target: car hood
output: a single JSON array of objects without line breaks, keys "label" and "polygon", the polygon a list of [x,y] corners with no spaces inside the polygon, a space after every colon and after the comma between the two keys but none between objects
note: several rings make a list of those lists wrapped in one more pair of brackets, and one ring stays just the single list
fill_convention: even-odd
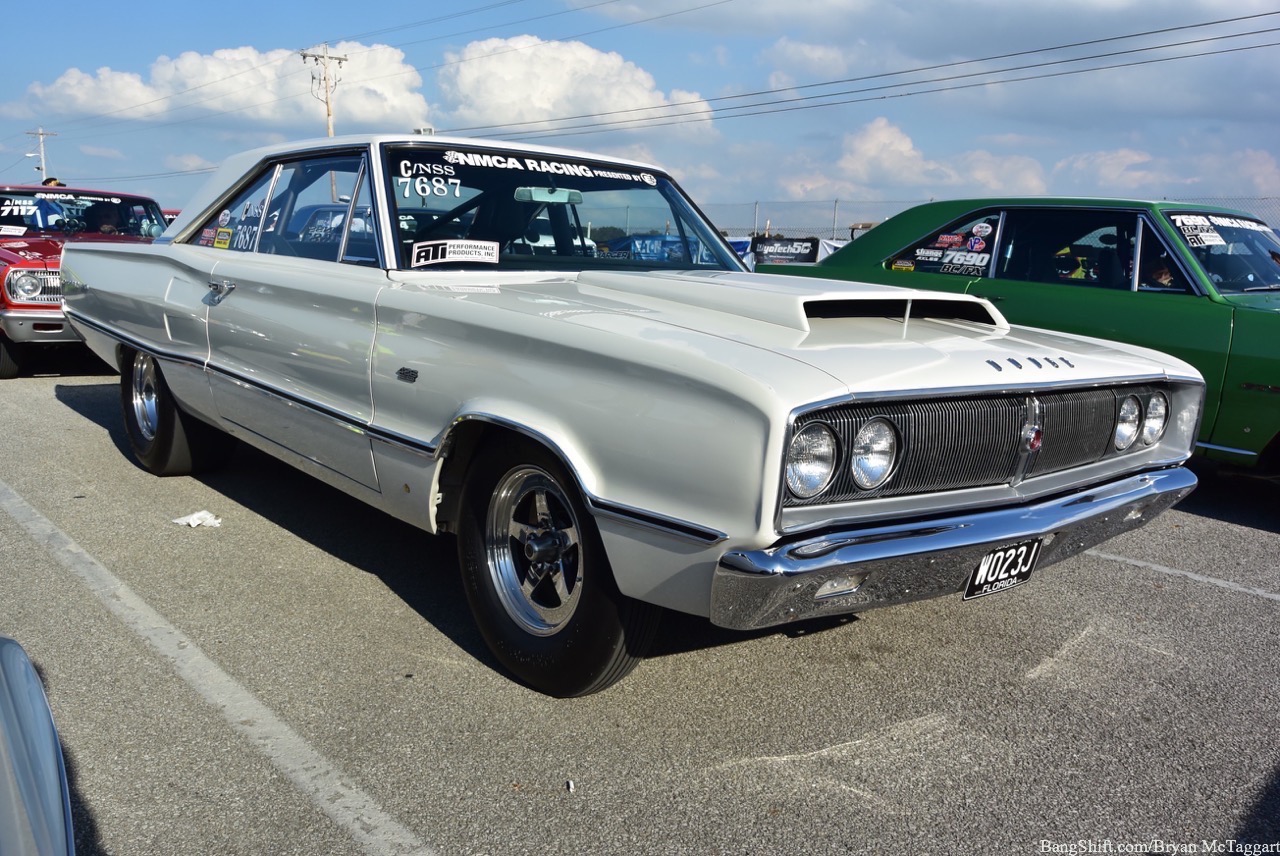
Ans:
[{"label": "car hood", "polygon": [[989,302],[971,296],[829,280],[748,273],[690,272],[665,274],[588,271],[568,277],[551,274],[461,279],[401,272],[394,277],[411,290],[415,287],[527,316],[512,330],[529,331],[544,323],[567,324],[609,333],[615,349],[665,362],[681,361],[689,374],[727,365],[779,388],[800,384],[799,363],[829,378],[821,385],[825,394],[851,395],[925,389],[1013,388],[1101,382],[1117,378],[1200,378],[1194,367],[1156,351],[1049,331],[1011,326]]},{"label": "car hood", "polygon": [[1275,312],[1280,310],[1280,291],[1259,291],[1255,292],[1235,293],[1220,293],[1223,300],[1233,306]]},{"label": "car hood", "polygon": [[8,237],[0,238],[0,263],[7,265],[22,262],[43,262],[57,264],[62,252],[63,242],[45,237]]}]

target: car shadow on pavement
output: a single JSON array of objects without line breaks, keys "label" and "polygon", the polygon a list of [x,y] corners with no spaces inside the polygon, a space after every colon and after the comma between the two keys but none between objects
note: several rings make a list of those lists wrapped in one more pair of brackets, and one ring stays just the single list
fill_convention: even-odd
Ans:
[{"label": "car shadow on pavement", "polygon": [[1269,845],[1276,847],[1280,842],[1280,767],[1277,767],[1260,793],[1256,802],[1240,827],[1233,835],[1238,844]]},{"label": "car shadow on pavement", "polygon": [[85,346],[78,344],[65,344],[54,347],[33,348],[25,359],[22,372],[22,376],[50,377],[83,376],[101,376],[116,375],[115,370],[99,358]]},{"label": "car shadow on pavement", "polygon": [[1280,480],[1261,478],[1246,472],[1217,468],[1198,459],[1193,459],[1192,468],[1200,482],[1191,494],[1176,506],[1178,510],[1200,516],[1274,533],[1280,533],[1280,515],[1276,510],[1280,505]]}]

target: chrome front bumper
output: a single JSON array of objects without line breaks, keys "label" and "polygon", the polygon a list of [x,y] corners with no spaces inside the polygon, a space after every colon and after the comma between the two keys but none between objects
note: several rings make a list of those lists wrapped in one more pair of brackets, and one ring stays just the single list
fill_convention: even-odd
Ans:
[{"label": "chrome front bumper", "polygon": [[730,552],[721,557],[713,579],[710,619],[717,625],[746,631],[813,617],[842,614],[960,592],[984,555],[998,547],[1038,538],[1043,539],[1037,569],[1061,561],[1120,534],[1135,529],[1178,502],[1196,486],[1196,477],[1183,467],[1130,477],[1036,504],[940,518],[921,523],[884,525],[824,534],[762,550]]},{"label": "chrome front bumper", "polygon": [[81,341],[81,337],[66,320],[60,305],[54,305],[47,309],[18,309],[0,310],[0,329],[10,341],[21,343],[60,343]]}]

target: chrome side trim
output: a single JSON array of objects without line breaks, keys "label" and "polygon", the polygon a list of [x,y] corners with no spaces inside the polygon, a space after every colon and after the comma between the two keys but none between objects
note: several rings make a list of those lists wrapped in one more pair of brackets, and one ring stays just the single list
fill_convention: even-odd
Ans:
[{"label": "chrome side trim", "polygon": [[[1131,476],[1041,502],[910,523],[853,528],[781,543],[762,550],[728,552],[721,557],[713,576],[710,617],[714,624],[733,629],[756,629],[813,617],[856,612],[961,591],[983,555],[997,547],[1035,538],[1044,539],[1038,564],[1041,569],[1139,526],[1186,496],[1196,486],[1196,476],[1180,467]],[[830,598],[823,593],[833,590],[848,592]]]},{"label": "chrome side trim", "polygon": [[1225,446],[1201,442],[1196,442],[1196,449],[1219,451],[1257,458],[1259,453]]}]

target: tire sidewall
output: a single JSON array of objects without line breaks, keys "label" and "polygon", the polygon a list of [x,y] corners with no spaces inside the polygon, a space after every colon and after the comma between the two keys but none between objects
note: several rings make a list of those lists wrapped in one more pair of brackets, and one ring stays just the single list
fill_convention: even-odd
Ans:
[{"label": "tire sidewall", "polygon": [[[520,443],[478,465],[469,478],[462,502],[463,515],[459,535],[459,559],[465,592],[477,625],[490,649],[504,667],[533,688],[555,696],[572,696],[591,691],[614,662],[617,649],[624,644],[620,600],[594,521],[582,503],[575,482],[549,453],[532,443]],[[555,480],[576,517],[580,535],[581,591],[575,612],[561,628],[546,637],[533,634],[519,626],[507,612],[498,595],[486,558],[485,523],[494,488],[513,467],[533,464]]]},{"label": "tire sidewall", "polygon": [[125,355],[121,373],[120,390],[123,419],[130,446],[135,456],[145,469],[159,475],[169,474],[172,446],[177,428],[176,413],[172,398],[159,367],[155,366],[155,383],[157,414],[154,436],[148,439],[139,426],[133,403],[133,379],[137,352],[128,351]]}]

